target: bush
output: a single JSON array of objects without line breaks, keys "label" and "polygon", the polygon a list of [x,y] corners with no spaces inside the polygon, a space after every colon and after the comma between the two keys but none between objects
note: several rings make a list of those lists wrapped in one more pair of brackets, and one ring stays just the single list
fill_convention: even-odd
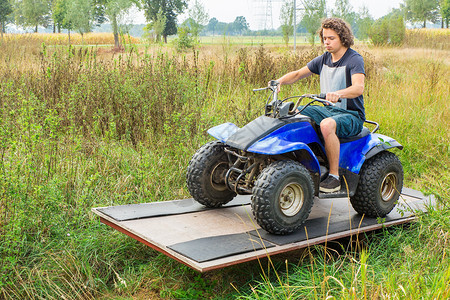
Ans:
[{"label": "bush", "polygon": [[369,37],[374,45],[378,46],[387,44],[389,39],[389,30],[388,23],[386,19],[379,19],[372,25],[369,31]]},{"label": "bush", "polygon": [[388,28],[389,32],[389,34],[390,44],[398,46],[398,45],[402,45],[405,38],[406,32],[406,30],[404,22],[403,17],[399,16],[400,17],[392,18],[390,19]]},{"label": "bush", "polygon": [[392,16],[387,18],[382,18],[378,20],[373,24],[369,30],[369,37],[375,46],[386,45],[392,45],[397,46],[402,45],[405,38],[406,30],[403,18],[402,16]]},{"label": "bush", "polygon": [[178,51],[182,51],[193,48],[197,41],[196,40],[191,34],[189,28],[184,26],[182,26],[178,28],[178,37],[173,41],[174,45],[177,50]]}]

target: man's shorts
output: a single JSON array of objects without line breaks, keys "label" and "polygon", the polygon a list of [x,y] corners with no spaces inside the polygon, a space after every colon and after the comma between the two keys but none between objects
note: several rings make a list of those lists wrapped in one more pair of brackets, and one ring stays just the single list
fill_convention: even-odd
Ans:
[{"label": "man's shorts", "polygon": [[[337,125],[336,133],[338,137],[348,137],[356,135],[362,131],[364,121],[360,118],[357,111],[346,110],[341,108],[330,106],[323,106],[313,105],[305,108],[301,113],[302,114],[311,117],[316,123],[320,125],[321,121],[326,118],[331,118],[335,120]],[[300,106],[299,109],[303,109]]]}]

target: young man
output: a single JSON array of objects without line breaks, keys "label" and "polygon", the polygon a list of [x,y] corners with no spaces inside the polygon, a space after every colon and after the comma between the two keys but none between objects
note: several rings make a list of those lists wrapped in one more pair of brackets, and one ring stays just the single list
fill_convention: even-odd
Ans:
[{"label": "young man", "polygon": [[343,20],[336,18],[328,18],[323,21],[319,32],[322,42],[326,49],[325,53],[309,62],[306,66],[296,71],[290,72],[278,79],[279,86],[293,83],[314,73],[320,75],[320,83],[321,93],[326,94],[326,100],[336,104],[332,106],[309,106],[301,113],[310,117],[319,125],[325,142],[325,149],[330,168],[329,175],[320,185],[320,191],[327,193],[340,191],[339,166],[339,156],[340,146],[339,137],[346,137],[358,134],[362,129],[365,117],[363,97],[365,73],[363,60],[362,56],[350,48],[353,44],[353,36],[349,25]]}]

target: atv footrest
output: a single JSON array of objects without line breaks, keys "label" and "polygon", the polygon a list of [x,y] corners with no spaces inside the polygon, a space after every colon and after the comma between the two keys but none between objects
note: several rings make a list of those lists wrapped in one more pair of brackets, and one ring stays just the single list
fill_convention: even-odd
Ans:
[{"label": "atv footrest", "polygon": [[347,198],[353,195],[349,195],[349,194],[345,186],[343,186],[340,191],[335,192],[331,193],[319,193],[319,196],[317,196],[321,199],[338,198]]}]

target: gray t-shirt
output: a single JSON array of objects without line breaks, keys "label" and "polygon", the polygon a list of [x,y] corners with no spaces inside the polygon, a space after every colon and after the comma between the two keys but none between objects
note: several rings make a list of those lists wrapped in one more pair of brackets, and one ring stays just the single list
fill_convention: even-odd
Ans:
[{"label": "gray t-shirt", "polygon": [[[320,83],[321,93],[325,93],[337,91],[348,87],[352,85],[351,79],[351,75],[360,73],[365,74],[364,63],[362,56],[351,48],[349,48],[339,61],[333,63],[330,52],[326,52],[322,55],[315,58],[308,63],[307,66],[311,72],[320,75]],[[345,109],[357,111],[361,119],[365,120],[364,100],[362,95],[352,99],[344,99],[335,106]]]}]

